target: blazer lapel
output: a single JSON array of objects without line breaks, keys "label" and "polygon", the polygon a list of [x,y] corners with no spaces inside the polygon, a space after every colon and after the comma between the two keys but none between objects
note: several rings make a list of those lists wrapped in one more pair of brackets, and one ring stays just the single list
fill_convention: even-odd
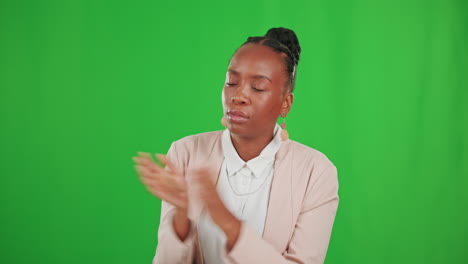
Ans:
[{"label": "blazer lapel", "polygon": [[[192,169],[197,169],[202,166],[207,166],[208,171],[208,175],[214,184],[216,184],[218,180],[220,169],[221,171],[221,166],[224,159],[224,155],[222,150],[221,137],[222,133],[219,133],[217,137],[214,139],[212,144],[207,144],[199,147],[200,153],[208,152],[209,154],[205,158],[199,159],[202,157],[195,157],[196,161],[193,165]],[[189,217],[198,223],[200,217],[204,206],[196,194],[192,194],[192,201],[191,212],[189,212]],[[209,148],[211,149],[204,149]]]},{"label": "blazer lapel", "polygon": [[292,183],[292,158],[289,149],[289,140],[281,143],[282,144],[276,155],[274,171],[268,206],[266,221],[263,236],[263,238],[274,246],[277,251],[282,252],[285,250],[291,235],[293,217],[292,215],[293,211],[292,190],[291,191]]},{"label": "blazer lapel", "polygon": [[[292,177],[293,173],[292,158],[292,153],[290,153],[289,140],[281,143],[281,146],[276,155],[275,159],[274,172],[270,194],[263,238],[275,247],[276,251],[283,252],[292,234],[293,218],[293,214]],[[198,156],[194,166],[200,166],[209,165],[209,177],[215,183],[217,183],[222,163],[224,159],[224,155],[222,150],[221,137],[221,132],[216,138],[213,143],[200,148],[212,148],[208,150],[203,149],[203,152],[210,152],[206,159],[199,160]],[[204,207],[202,202],[194,195],[191,199],[195,198],[191,207],[190,218],[194,220],[197,224]]]}]

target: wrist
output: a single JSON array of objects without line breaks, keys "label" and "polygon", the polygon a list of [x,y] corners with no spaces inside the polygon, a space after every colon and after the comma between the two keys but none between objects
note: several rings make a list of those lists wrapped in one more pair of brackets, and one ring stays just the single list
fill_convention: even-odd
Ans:
[{"label": "wrist", "polygon": [[240,232],[241,225],[241,221],[237,219],[234,215],[231,214],[228,220],[222,222],[219,226],[224,233],[226,237],[226,248],[228,252],[233,248],[238,239]]},{"label": "wrist", "polygon": [[179,210],[177,207],[173,220],[173,227],[175,232],[181,241],[184,241],[187,237],[189,233],[190,229],[190,222],[187,216],[187,212],[184,210]]},{"label": "wrist", "polygon": [[228,252],[230,252],[232,248],[233,248],[237,241],[240,233],[241,223],[242,222],[236,219],[226,228],[225,234],[227,239],[226,244],[227,253]]}]

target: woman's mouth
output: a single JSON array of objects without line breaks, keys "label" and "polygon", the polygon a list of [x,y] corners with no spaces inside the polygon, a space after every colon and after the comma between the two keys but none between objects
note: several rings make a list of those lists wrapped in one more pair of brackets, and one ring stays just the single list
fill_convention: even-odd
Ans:
[{"label": "woman's mouth", "polygon": [[228,118],[232,121],[242,123],[242,122],[246,122],[249,118],[247,114],[239,110],[229,110],[227,113]]}]

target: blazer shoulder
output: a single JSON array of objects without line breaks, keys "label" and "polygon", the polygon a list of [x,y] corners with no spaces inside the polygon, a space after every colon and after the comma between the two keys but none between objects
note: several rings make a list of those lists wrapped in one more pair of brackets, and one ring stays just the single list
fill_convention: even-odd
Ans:
[{"label": "blazer shoulder", "polygon": [[306,212],[320,205],[333,200],[338,199],[338,185],[337,168],[326,154],[318,150],[295,141],[289,140],[290,149],[289,150],[290,159],[293,169],[293,189],[297,191],[298,196],[297,200],[302,202],[300,208],[297,208],[298,212]]},{"label": "blazer shoulder", "polygon": [[316,149],[303,144],[293,140],[288,140],[289,147],[291,151],[293,151],[295,159],[296,158],[300,158],[298,159],[302,162],[306,162],[310,164],[318,164],[323,167],[326,168],[333,166],[335,166],[331,160],[327,155],[320,151]]},{"label": "blazer shoulder", "polygon": [[223,130],[219,130],[217,131],[213,131],[200,133],[192,135],[186,136],[180,139],[173,142],[173,145],[177,146],[178,149],[185,149],[189,150],[197,148],[201,147],[199,146],[206,147],[213,146],[216,142],[221,136],[223,132]]}]

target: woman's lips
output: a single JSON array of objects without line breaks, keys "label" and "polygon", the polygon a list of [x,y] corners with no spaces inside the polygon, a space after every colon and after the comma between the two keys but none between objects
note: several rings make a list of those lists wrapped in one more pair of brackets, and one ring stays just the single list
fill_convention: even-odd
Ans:
[{"label": "woman's lips", "polygon": [[227,115],[230,120],[236,122],[244,122],[248,120],[249,118],[247,114],[239,110],[231,110],[227,112]]}]

